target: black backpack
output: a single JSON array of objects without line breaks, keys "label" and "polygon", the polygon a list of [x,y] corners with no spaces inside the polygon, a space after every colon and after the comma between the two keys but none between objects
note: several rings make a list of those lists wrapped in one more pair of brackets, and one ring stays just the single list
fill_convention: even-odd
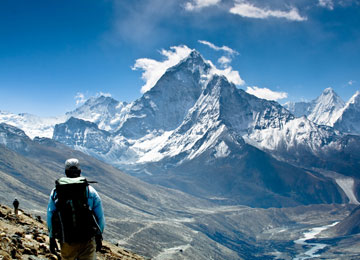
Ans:
[{"label": "black backpack", "polygon": [[79,242],[85,242],[89,240],[97,234],[99,234],[100,230],[93,212],[89,209],[88,202],[88,188],[89,182],[83,177],[71,178],[63,177],[55,181],[56,187],[56,193],[55,198],[56,210],[53,215],[52,221],[53,233],[54,237],[58,239],[62,242],[70,243]]}]

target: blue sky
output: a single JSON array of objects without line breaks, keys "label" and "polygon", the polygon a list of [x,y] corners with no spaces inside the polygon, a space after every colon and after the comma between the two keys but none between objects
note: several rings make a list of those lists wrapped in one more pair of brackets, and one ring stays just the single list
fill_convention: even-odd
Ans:
[{"label": "blue sky", "polygon": [[61,115],[76,108],[85,99],[100,93],[109,93],[117,100],[130,102],[141,96],[145,86],[151,86],[151,80],[156,80],[156,73],[175,62],[190,49],[196,49],[220,70],[230,72],[240,88],[258,93],[266,92],[281,103],[288,101],[310,100],[320,95],[323,89],[331,86],[346,102],[360,87],[360,2],[356,0],[167,0],[39,0],[0,0],[0,109],[15,113],[26,112],[43,116]]}]

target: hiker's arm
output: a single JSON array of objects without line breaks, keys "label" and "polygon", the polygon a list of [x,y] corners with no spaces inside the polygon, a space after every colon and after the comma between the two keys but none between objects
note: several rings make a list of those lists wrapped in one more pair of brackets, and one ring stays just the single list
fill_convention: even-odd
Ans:
[{"label": "hiker's arm", "polygon": [[47,209],[47,224],[49,233],[49,237],[52,237],[52,218],[53,214],[56,209],[55,203],[53,199],[54,191],[55,190],[53,190],[50,195],[49,201]]},{"label": "hiker's arm", "polygon": [[98,222],[101,232],[103,232],[105,225],[105,221],[103,209],[102,204],[100,197],[96,191],[93,187],[89,186],[90,198],[91,196],[92,202],[92,209]]}]

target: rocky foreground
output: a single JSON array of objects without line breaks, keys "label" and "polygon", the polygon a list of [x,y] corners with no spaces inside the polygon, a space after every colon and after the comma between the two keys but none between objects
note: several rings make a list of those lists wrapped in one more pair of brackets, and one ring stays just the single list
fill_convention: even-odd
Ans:
[{"label": "rocky foreground", "polygon": [[[55,255],[51,254],[49,248],[49,243],[45,221],[38,216],[33,216],[19,209],[18,217],[14,214],[12,209],[4,205],[0,205],[0,259],[5,260],[17,259],[28,260],[38,260],[45,259],[56,260],[60,259]],[[145,258],[104,241],[103,244],[103,249],[97,253],[97,259],[102,260],[113,260],[117,259],[128,260],[141,260]]]}]

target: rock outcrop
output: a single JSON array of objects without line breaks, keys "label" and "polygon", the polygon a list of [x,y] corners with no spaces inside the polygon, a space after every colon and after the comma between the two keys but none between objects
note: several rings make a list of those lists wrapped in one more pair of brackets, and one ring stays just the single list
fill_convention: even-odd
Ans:
[{"label": "rock outcrop", "polygon": [[[28,260],[38,260],[45,259],[56,260],[60,259],[55,255],[51,254],[49,248],[49,243],[45,221],[39,216],[33,216],[19,209],[19,215],[14,215],[11,208],[0,204],[0,259],[7,260],[15,259]],[[102,260],[116,260],[120,259],[133,260],[143,260],[144,258],[140,256],[105,241],[103,241],[103,247],[101,251],[97,253],[97,259]]]}]

